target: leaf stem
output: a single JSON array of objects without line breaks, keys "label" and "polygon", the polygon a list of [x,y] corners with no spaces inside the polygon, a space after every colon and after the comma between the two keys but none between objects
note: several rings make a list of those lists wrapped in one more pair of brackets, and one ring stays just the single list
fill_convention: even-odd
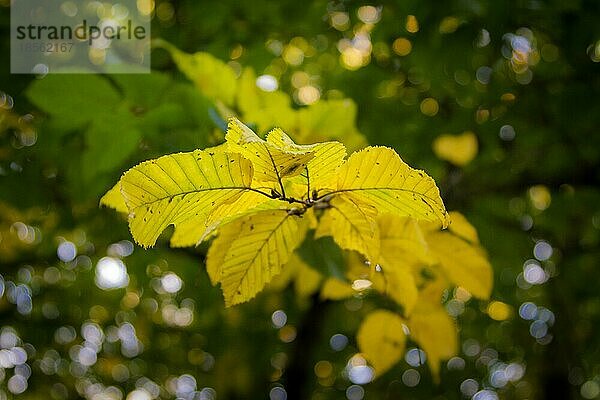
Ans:
[{"label": "leaf stem", "polygon": [[307,187],[307,201],[310,202],[311,202],[311,194],[310,183],[310,179],[308,167],[307,165],[305,168],[306,169]]},{"label": "leaf stem", "polygon": [[281,191],[282,198],[286,199],[285,189],[276,164],[272,155],[268,148],[268,147],[265,146],[267,153],[269,156],[275,172]]}]

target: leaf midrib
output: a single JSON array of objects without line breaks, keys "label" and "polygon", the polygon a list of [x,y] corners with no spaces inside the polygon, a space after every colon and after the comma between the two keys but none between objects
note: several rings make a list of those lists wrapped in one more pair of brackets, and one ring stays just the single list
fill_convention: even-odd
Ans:
[{"label": "leaf midrib", "polygon": [[[239,186],[241,187],[221,187],[201,189],[197,189],[183,192],[171,195],[158,198],[152,201],[143,203],[135,207],[134,209],[137,209],[141,207],[149,206],[161,201],[191,194],[204,192],[218,190],[243,190],[252,191],[263,194],[257,189],[249,187]],[[143,190],[145,189],[139,188]]]},{"label": "leaf midrib", "polygon": [[[244,272],[238,282],[236,286],[236,290],[237,290],[246,277],[251,267],[254,263],[259,254],[261,253],[264,247],[269,241],[276,232],[290,216],[288,213],[271,231],[266,238],[259,248],[254,256],[248,264],[249,266]],[[231,299],[236,295],[235,290]]]}]

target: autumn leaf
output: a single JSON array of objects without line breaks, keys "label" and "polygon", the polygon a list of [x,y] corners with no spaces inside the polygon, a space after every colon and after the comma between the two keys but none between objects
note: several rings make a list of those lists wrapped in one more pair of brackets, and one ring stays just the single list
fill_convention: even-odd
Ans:
[{"label": "autumn leaf", "polygon": [[128,208],[123,197],[121,193],[121,183],[119,180],[100,200],[100,205],[106,206],[115,209],[117,212],[126,213],[128,212]]},{"label": "autumn leaf", "polygon": [[433,149],[436,155],[441,159],[448,161],[453,164],[460,167],[464,166],[471,162],[477,154],[478,150],[478,145],[477,138],[474,133],[470,131],[467,131],[459,135],[452,135],[444,134],[437,137],[433,143]]},{"label": "autumn leaf", "polygon": [[446,275],[451,282],[466,289],[476,297],[483,299],[488,299],[491,293],[493,282],[493,270],[483,249],[479,244],[475,229],[460,213],[451,213],[451,228],[447,231],[441,231],[437,229],[426,232],[426,240],[431,251],[437,261],[437,264]]},{"label": "autumn leaf", "polygon": [[271,279],[281,271],[281,267],[287,262],[302,238],[298,228],[298,216],[291,215],[285,210],[267,210],[237,219],[221,228],[218,237],[214,240],[207,256],[207,269],[213,283],[220,282],[227,306],[237,304],[248,300],[255,296]]},{"label": "autumn leaf", "polygon": [[158,39],[153,41],[154,47],[161,47],[167,50],[171,55],[179,70],[189,79],[208,97],[214,100],[219,100],[228,105],[232,105],[235,98],[237,83],[236,75],[234,70],[229,65],[208,53],[204,52],[198,52],[193,54],[189,54],[181,51],[174,46],[162,40]]},{"label": "autumn leaf", "polygon": [[120,181],[121,193],[129,211],[129,223],[131,232],[136,242],[145,247],[153,246],[162,231],[171,224],[177,225],[194,218],[206,216],[212,208],[218,205],[233,201],[242,193],[253,190],[251,186],[253,170],[250,162],[236,154],[230,154],[217,150],[197,150],[193,152],[173,154],[139,164],[125,173]]},{"label": "autumn leaf", "polygon": [[319,290],[323,279],[323,275],[303,260],[297,253],[293,253],[288,262],[282,268],[282,272],[273,279],[269,285],[269,289],[282,290],[292,282],[295,291],[299,298],[306,298]]},{"label": "autumn leaf", "polygon": [[259,131],[265,131],[276,126],[285,129],[292,129],[296,124],[296,116],[297,112],[292,106],[292,99],[287,93],[277,90],[270,92],[264,91],[259,88],[256,83],[257,76],[252,69],[247,67],[243,71],[238,81],[237,106],[244,121],[253,122]]},{"label": "autumn leaf", "polygon": [[378,259],[380,245],[379,232],[376,220],[377,212],[373,206],[357,204],[354,199],[350,198],[336,197],[330,203],[330,208],[327,209],[321,219],[315,234],[315,238],[319,238],[325,236],[331,236],[340,247],[347,250],[355,250],[361,253],[368,258],[371,262],[376,263]]},{"label": "autumn leaf", "polygon": [[300,152],[281,149],[266,141],[257,136],[254,132],[235,118],[230,118],[226,138],[228,151],[238,153],[253,163],[256,176],[255,179],[262,181],[272,181],[279,182],[282,178],[300,175],[310,160],[315,157],[314,151],[304,151]]},{"label": "autumn leaf", "polygon": [[[350,263],[346,276],[354,283],[373,279],[373,288],[394,298],[408,313],[413,306],[416,289],[409,270],[390,261],[403,244],[388,240],[383,273],[374,273],[382,249],[393,227],[379,221],[388,213],[446,224],[446,214],[439,192],[431,178],[405,164],[393,150],[382,147],[371,147],[352,155],[345,161],[345,147],[339,142],[296,144],[282,129],[274,128],[264,140],[233,116],[229,121],[226,143],[211,149],[169,155],[141,163],[127,171],[120,180],[102,199],[101,203],[128,214],[131,233],[137,243],[145,247],[152,246],[162,231],[169,225],[175,226],[170,246],[177,247],[192,246],[209,239],[214,238],[207,254],[207,270],[212,283],[222,285],[226,305],[238,304],[253,297],[280,272],[286,263],[297,270],[294,274],[295,285],[300,293],[312,293],[321,282],[321,274],[292,254],[306,235],[308,229],[315,229],[314,244],[330,236],[339,248],[359,252],[371,262],[371,267],[365,267],[364,260]],[[385,241],[379,236],[380,225],[387,231]]]},{"label": "autumn leaf", "polygon": [[406,340],[402,318],[392,312],[385,310],[377,310],[368,314],[359,328],[357,335],[357,341],[360,352],[374,368],[377,376],[384,374],[401,359],[404,353]]},{"label": "autumn leaf", "polygon": [[393,215],[382,215],[378,220],[381,244],[381,254],[380,263],[385,279],[385,293],[403,307],[405,315],[409,315],[416,304],[418,296],[417,283],[414,276],[415,267],[427,264],[431,256],[424,236],[416,220],[412,218]]},{"label": "autumn leaf", "polygon": [[434,308],[427,305],[427,300],[424,306],[418,306],[407,322],[409,329],[411,338],[425,351],[427,358],[427,362],[431,371],[435,381],[439,382],[440,363],[444,360],[446,360],[457,354],[458,350],[458,335],[456,325],[454,321],[440,304]]},{"label": "autumn leaf", "polygon": [[356,123],[357,106],[355,102],[346,98],[347,99],[321,100],[307,107],[303,107],[297,111],[297,125],[295,131],[297,139],[307,142],[313,142],[333,139],[343,141],[348,149],[355,150],[361,148],[367,145],[366,138],[357,130]]},{"label": "autumn leaf", "polygon": [[351,297],[357,293],[351,286],[348,282],[343,281],[336,278],[328,278],[324,283],[322,287],[320,292],[320,296],[322,299],[339,300]]},{"label": "autumn leaf", "polygon": [[476,230],[474,226],[469,223],[465,216],[460,213],[456,211],[450,211],[449,214],[450,223],[449,224],[449,230],[456,235],[471,243],[475,244],[479,244],[479,238]]},{"label": "autumn leaf", "polygon": [[447,215],[437,187],[433,179],[422,171],[414,169],[406,165],[394,150],[384,147],[369,147],[351,155],[347,161],[339,170],[337,188],[332,194],[339,194],[352,197],[360,203],[370,204],[376,207],[380,213],[386,212],[402,216],[408,216],[431,221],[440,220],[443,226],[447,226]]},{"label": "autumn leaf", "polygon": [[294,289],[299,297],[307,297],[318,291],[323,278],[321,274],[305,262],[295,253],[290,261],[294,264],[289,263],[284,267],[291,267],[295,269]]},{"label": "autumn leaf", "polygon": [[342,164],[346,155],[346,150],[344,145],[338,142],[331,142],[319,143],[308,145],[298,145],[284,132],[279,128],[275,128],[266,136],[266,141],[272,144],[281,150],[296,153],[314,153],[314,158],[307,163],[305,172],[302,177],[301,183],[307,185],[307,190],[310,192],[311,187],[322,189],[328,188],[333,190],[335,183],[335,179],[339,168]]}]

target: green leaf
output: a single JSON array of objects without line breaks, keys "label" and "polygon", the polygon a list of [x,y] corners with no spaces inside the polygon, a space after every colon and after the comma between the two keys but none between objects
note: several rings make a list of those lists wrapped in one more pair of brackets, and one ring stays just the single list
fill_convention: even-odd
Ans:
[{"label": "green leaf", "polygon": [[306,239],[298,249],[298,253],[305,262],[327,277],[335,277],[341,280],[345,280],[345,261],[340,249],[331,237],[327,236],[317,239],[309,232]]},{"label": "green leaf", "polygon": [[[95,118],[91,123],[89,127],[84,133],[86,144],[86,151],[82,153],[81,163],[82,161],[81,170],[85,182],[90,182],[99,174],[111,171],[120,166],[139,145],[142,133],[137,129],[131,116],[127,111],[120,110],[113,113],[110,117],[100,118]],[[114,133],[118,128],[118,135]]]},{"label": "green leaf", "polygon": [[36,106],[53,117],[59,119],[58,123],[64,132],[81,127],[100,114],[104,114],[117,108],[121,101],[121,96],[108,80],[98,75],[89,74],[85,75],[54,75],[50,74],[42,79],[33,81],[26,93],[29,100]]}]

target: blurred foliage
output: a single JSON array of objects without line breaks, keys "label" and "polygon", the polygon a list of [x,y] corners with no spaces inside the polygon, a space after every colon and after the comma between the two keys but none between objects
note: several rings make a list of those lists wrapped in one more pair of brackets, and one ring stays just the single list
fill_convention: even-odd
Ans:
[{"label": "blurred foliage", "polygon": [[[226,107],[251,115],[255,104],[217,103],[186,79],[165,49],[154,49],[152,75],[42,77],[9,75],[7,62],[0,63],[0,314],[0,375],[2,398],[21,392],[24,398],[194,398],[283,398],[283,386],[289,398],[339,399],[383,398],[508,399],[597,398],[600,393],[599,285],[594,276],[600,254],[600,151],[599,118],[600,4],[595,1],[512,1],[456,0],[443,3],[410,1],[375,4],[360,2],[205,2],[156,0],[151,34],[186,52],[203,51],[223,61],[266,108],[288,95],[290,114],[298,115],[337,101],[352,105],[341,113],[369,143],[393,146],[409,164],[426,170],[439,182],[447,208],[463,212],[474,225],[495,269],[495,283],[491,302],[475,300],[463,288],[445,293],[445,310],[460,323],[459,354],[441,368],[438,386],[422,363],[425,353],[409,340],[404,361],[370,384],[363,384],[349,373],[360,364],[355,336],[361,321],[373,309],[390,306],[370,294],[337,301],[297,295],[291,290],[266,292],[250,303],[224,310],[221,295],[200,266],[205,247],[190,251],[168,249],[163,239],[153,251],[134,248],[121,217],[97,206],[99,198],[128,167],[163,154],[206,147],[222,140],[218,117]],[[0,53],[9,59],[9,2],[0,0]],[[452,139],[471,131],[477,139],[476,156],[446,157],[466,149]],[[278,100],[252,86],[254,76],[275,78]],[[102,270],[123,279],[107,284],[128,286],[108,290]],[[263,132],[272,122],[245,117]]]}]

